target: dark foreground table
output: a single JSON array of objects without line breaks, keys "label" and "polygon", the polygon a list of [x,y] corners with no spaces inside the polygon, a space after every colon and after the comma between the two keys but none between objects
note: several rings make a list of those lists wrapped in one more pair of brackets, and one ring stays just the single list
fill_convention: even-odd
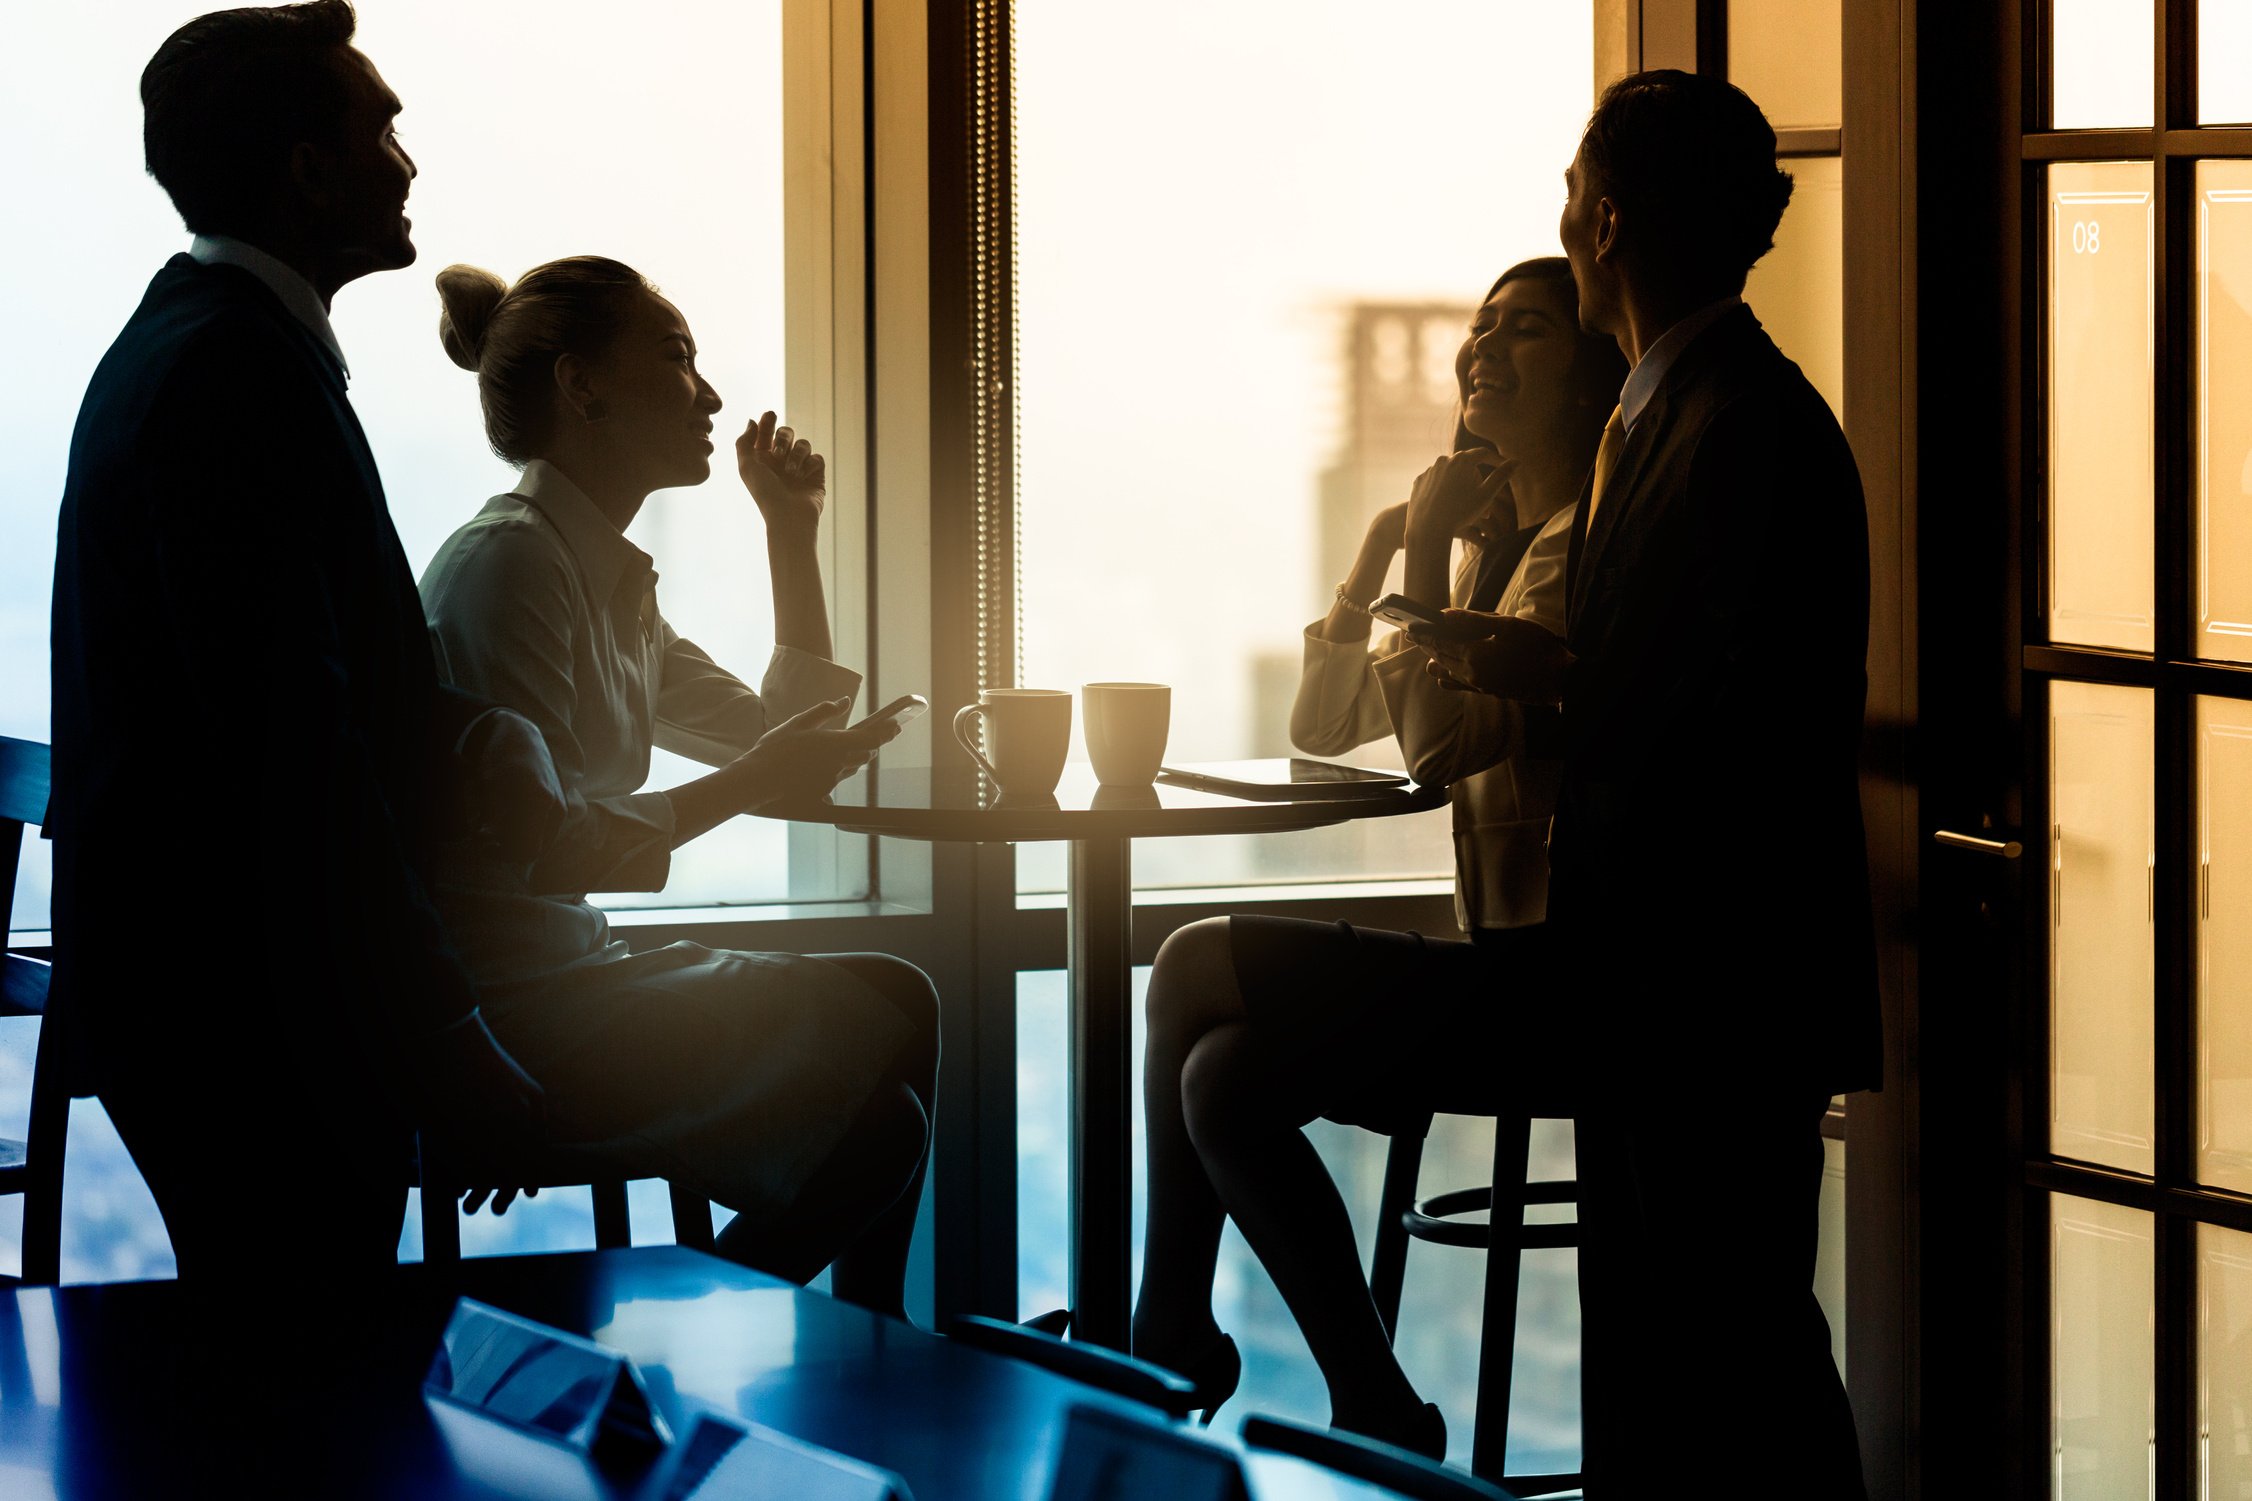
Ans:
[{"label": "dark foreground table", "polygon": [[[1100,787],[1085,763],[1069,764],[1053,797],[1017,800],[997,795],[971,768],[885,768],[880,763],[823,802],[762,809],[770,817],[830,823],[854,832],[933,841],[986,842],[1069,841],[1068,926],[1071,1301],[1075,1336],[1124,1351],[1129,1344],[1132,1161],[1131,840],[1141,838],[1290,831],[1426,810],[1444,804],[1446,790],[1409,787],[1351,798],[1247,799],[1166,784],[1131,790]],[[1256,780],[1276,779],[1280,762],[1236,762],[1194,768]]]},{"label": "dark foreground table", "polygon": [[[656,1248],[469,1260],[443,1271],[403,1265],[385,1288],[350,1299],[351,1316],[259,1302],[229,1312],[226,1341],[188,1341],[178,1283],[0,1289],[0,1497],[66,1501],[187,1496],[449,1498],[529,1497],[648,1501],[636,1473],[603,1472],[568,1450],[421,1397],[420,1380],[458,1293],[591,1338],[634,1358],[676,1434],[696,1410],[741,1417],[901,1474],[919,1501],[1045,1497],[1066,1408],[1086,1402],[1145,1419],[1144,1410],[1015,1362],[979,1352],[691,1250]],[[1257,1496],[1286,1499],[1341,1494],[1324,1475],[1296,1462],[1262,1455],[1250,1468]]]}]

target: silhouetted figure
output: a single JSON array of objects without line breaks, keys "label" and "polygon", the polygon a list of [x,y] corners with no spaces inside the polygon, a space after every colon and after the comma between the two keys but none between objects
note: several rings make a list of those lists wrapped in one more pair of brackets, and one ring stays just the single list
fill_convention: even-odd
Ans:
[{"label": "silhouetted figure", "polygon": [[1832,1095],[1879,1083],[1880,1025],[1857,774],[1868,608],[1866,519],[1856,466],[1832,413],[1739,300],[1749,268],[1768,250],[1791,188],[1757,105],[1721,80],[1667,71],[1629,76],[1604,92],[1572,164],[1561,229],[1588,327],[1617,335],[1634,362],[1575,524],[1567,631],[1484,617],[1474,645],[1440,650],[1433,668],[1456,682],[1563,709],[1564,761],[1551,842],[1550,921],[1561,975],[1590,1024],[1578,1131],[1589,1496],[1664,1495],[1725,1449],[1755,1489],[1811,1498],[1862,1494],[1854,1426],[1812,1288],[1822,1150],[1817,1125]]},{"label": "silhouetted figure", "polygon": [[400,104],[352,41],[355,15],[343,0],[205,15],[172,34],[142,75],[148,164],[196,238],[164,267],[93,376],[76,426],[60,515],[53,629],[56,988],[77,1031],[83,1084],[96,1087],[163,1211],[184,1280],[201,1285],[367,1273],[394,1261],[416,1120],[505,1139],[533,1128],[539,1090],[492,1039],[424,888],[424,862],[437,835],[481,834],[528,859],[564,812],[546,751],[523,718],[443,690],[375,465],[346,396],[346,366],[326,313],[339,286],[415,258],[402,208],[415,170],[391,128]]},{"label": "silhouetted figure", "polygon": [[[1406,593],[1432,608],[1471,603],[1561,631],[1572,506],[1624,368],[1613,338],[1582,335],[1569,264],[1548,257],[1512,267],[1487,295],[1455,364],[1462,411],[1455,447],[1420,477],[1409,499],[1378,513],[1327,617],[1308,628],[1291,738],[1305,751],[1334,755],[1394,734],[1417,781],[1451,787],[1457,861],[1457,912],[1469,942],[1258,915],[1207,920],[1177,932],[1161,950],[1148,992],[1149,1036],[1145,1082],[1151,1189],[1134,1352],[1195,1378],[1210,1410],[1235,1388],[1240,1357],[1212,1319],[1211,1290],[1224,1212],[1235,1219],[1299,1322],[1330,1389],[1334,1424],[1440,1457],[1445,1425],[1401,1373],[1365,1282],[1346,1208],[1300,1127],[1316,1116],[1378,1126],[1430,1110],[1475,1111],[1538,1100],[1545,1114],[1570,1112],[1568,1017],[1548,1002],[1545,967],[1546,831],[1558,776],[1553,710],[1444,690],[1425,673],[1426,653],[1392,633],[1372,650],[1368,609],[1403,548]],[[1467,543],[1448,585],[1455,542]]]},{"label": "silhouetted figure", "polygon": [[[543,1079],[556,1132],[637,1175],[667,1175],[740,1212],[719,1236],[723,1251],[801,1282],[834,1260],[838,1294],[896,1314],[928,1150],[938,1056],[936,996],[917,968],[879,953],[817,957],[715,950],[687,942],[630,954],[585,892],[663,889],[674,849],[736,815],[781,799],[816,800],[869,759],[896,727],[840,728],[861,677],[834,661],[816,541],[826,496],[824,459],[768,412],[736,441],[739,475],[765,521],[777,645],[757,691],[719,666],[662,615],[651,558],[623,535],[651,492],[706,480],[720,397],[695,369],[696,344],[681,313],[627,266],[580,256],[535,268],[511,289],[489,273],[458,265],[441,274],[442,340],[456,362],[478,374],[488,440],[523,476],[443,544],[422,580],[426,606],[455,684],[520,710],[542,729],[574,807],[559,839],[529,868],[467,849],[448,867],[439,898],[479,981],[496,1034]],[[643,790],[655,745],[720,768],[670,791]]]}]

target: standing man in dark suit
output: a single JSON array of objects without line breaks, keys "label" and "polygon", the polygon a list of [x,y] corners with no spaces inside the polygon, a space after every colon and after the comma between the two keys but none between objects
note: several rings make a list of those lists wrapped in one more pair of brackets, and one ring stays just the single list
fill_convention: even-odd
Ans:
[{"label": "standing man in dark suit", "polygon": [[1615,334],[1633,365],[1576,518],[1565,638],[1525,622],[1451,612],[1456,633],[1434,649],[1433,671],[1458,685],[1561,706],[1566,760],[1551,836],[1550,927],[1563,955],[1560,983],[1586,1000],[1590,1097],[1579,1123],[1589,1496],[1657,1496],[1722,1472],[1756,1493],[1857,1498],[1863,1491],[1854,1426],[1812,1286],[1823,1156],[1818,1125],[1833,1094],[1879,1083],[1879,1011],[1856,765],[1864,700],[1868,597],[1867,524],[1856,466],[1833,414],[1740,300],[1750,267],[1769,249],[1792,186],[1758,106],[1724,81],[1665,70],[1623,78],[1599,100],[1570,171],[1561,229],[1588,329]]},{"label": "standing man in dark suit", "polygon": [[356,19],[346,0],[203,15],[166,40],[142,76],[147,163],[196,238],[162,269],[93,376],[75,429],[60,517],[53,629],[56,986],[76,1031],[82,1085],[98,1091],[154,1194],[190,1284],[371,1271],[394,1260],[415,1123],[507,1138],[531,1131],[540,1092],[494,1042],[422,887],[429,843],[476,830],[529,858],[564,812],[545,747],[525,720],[440,690],[414,581],[389,518],[376,466],[346,396],[347,367],[326,312],[340,286],[415,259],[403,207],[415,170],[392,128],[400,103],[352,42]]}]

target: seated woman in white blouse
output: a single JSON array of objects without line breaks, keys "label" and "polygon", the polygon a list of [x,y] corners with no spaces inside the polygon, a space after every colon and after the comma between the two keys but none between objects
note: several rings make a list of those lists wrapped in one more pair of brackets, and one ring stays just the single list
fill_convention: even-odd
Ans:
[{"label": "seated woman in white blouse", "polygon": [[1223,1217],[1233,1217],[1297,1320],[1329,1388],[1333,1424],[1437,1457],[1446,1451],[1445,1423],[1404,1376],[1371,1299],[1344,1204],[1301,1127],[1317,1116],[1383,1128],[1431,1111],[1485,1112],[1510,1099],[1547,1114],[1571,1111],[1569,1022],[1545,981],[1546,833],[1560,774],[1549,711],[1442,688],[1425,672],[1427,653],[1393,634],[1372,647],[1368,608],[1404,550],[1403,592],[1434,610],[1450,604],[1539,620],[1560,632],[1574,505],[1627,369],[1613,340],[1581,333],[1569,263],[1556,256],[1515,265],[1488,292],[1456,359],[1461,418],[1452,449],[1419,478],[1409,499],[1378,512],[1326,618],[1308,627],[1291,740],[1313,754],[1342,754],[1377,738],[1396,737],[1415,780],[1451,788],[1458,918],[1469,942],[1264,915],[1208,919],[1177,931],[1161,948],[1149,986],[1145,1092],[1150,1180],[1143,1279],[1133,1321],[1133,1352],[1191,1377],[1207,1416],[1235,1390],[1241,1357],[1213,1317],[1212,1292]]},{"label": "seated woman in white blouse", "polygon": [[[936,996],[916,967],[881,954],[808,956],[716,950],[685,942],[632,954],[584,893],[663,888],[672,850],[733,816],[786,797],[819,797],[868,760],[895,728],[843,729],[860,675],[834,662],[815,540],[825,501],[825,462],[767,413],[736,440],[738,470],[766,525],[778,644],[756,691],[676,632],[659,609],[652,560],[623,535],[650,493],[707,479],[719,396],[695,369],[696,346],[682,314],[627,266],[581,256],[537,267],[511,289],[490,273],[456,265],[439,274],[442,342],[455,362],[476,373],[491,446],[524,472],[514,491],[492,498],[441,547],[420,584],[444,668],[457,685],[527,715],[544,733],[573,811],[562,837],[529,869],[455,851],[437,888],[448,927],[477,979],[492,1030],[545,1088],[555,1138],[637,1173],[685,1182],[738,1213],[718,1236],[724,1254],[801,1282],[831,1263],[836,1294],[895,1314],[928,1152],[938,1056]],[[643,791],[654,744],[719,769],[668,791]]]}]

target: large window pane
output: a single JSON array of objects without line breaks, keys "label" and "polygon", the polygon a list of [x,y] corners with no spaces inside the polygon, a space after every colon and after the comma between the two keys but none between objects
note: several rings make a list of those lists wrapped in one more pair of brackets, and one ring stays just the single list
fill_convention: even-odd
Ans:
[{"label": "large window pane", "polygon": [[2252,660],[2252,162],[2207,160],[2196,165],[2197,469],[2198,572],[2196,581],[2197,651],[2205,657],[2241,661]]},{"label": "large window pane", "polygon": [[2048,354],[2050,635],[2054,641],[2148,651],[2153,647],[2152,560],[2152,281],[2151,166],[2147,163],[2059,163],[2049,173],[2050,220]]},{"label": "large window pane", "polygon": [[2058,681],[2051,685],[2052,930],[2051,941],[2051,1150],[2056,1154],[2145,1173],[2153,1170],[2152,984],[2153,756],[2151,695],[2144,689]]},{"label": "large window pane", "polygon": [[2198,1031],[2199,1047],[2197,1173],[2202,1182],[2252,1194],[2252,1010],[2244,1001],[2252,992],[2252,935],[2242,918],[2252,907],[2252,801],[2243,794],[2252,784],[2252,703],[2203,697],[2197,702],[2198,853]]},{"label": "large window pane", "polygon": [[2154,73],[2153,6],[2138,0],[2055,0],[2051,8],[2053,44],[2053,123],[2057,128],[2148,127],[2153,123]]},{"label": "large window pane", "polygon": [[1783,352],[1799,365],[1842,421],[1843,415],[1844,346],[1842,160],[1836,157],[1790,159],[1785,164],[1795,181],[1789,207],[1777,231],[1773,249],[1754,267],[1743,295]]},{"label": "large window pane", "polygon": [[[376,455],[410,563],[419,571],[443,538],[515,477],[485,446],[474,378],[450,364],[437,342],[434,272],[455,260],[486,266],[511,279],[543,260],[584,252],[617,256],[652,278],[685,313],[700,345],[700,364],[727,403],[721,424],[788,407],[783,388],[780,0],[712,7],[689,0],[651,0],[620,26],[616,9],[583,0],[458,4],[437,0],[392,0],[362,7],[359,42],[407,105],[398,126],[421,171],[409,204],[421,258],[413,268],[352,283],[337,298],[333,319],[353,372],[351,395]],[[0,311],[18,346],[44,352],[0,372],[0,733],[47,737],[47,616],[54,526],[75,410],[90,372],[162,261],[189,239],[143,166],[135,80],[168,32],[210,6],[197,0],[127,0],[100,7],[48,6],[11,18],[17,33],[0,55],[0,130],[39,149],[17,153],[10,188],[16,223],[41,227],[18,240]],[[702,489],[653,495],[632,534],[655,557],[666,614],[720,661],[756,681],[773,643],[762,526],[726,461],[725,443],[713,477]],[[668,892],[625,900],[668,905],[850,894],[866,882],[854,841],[843,859],[804,860],[793,890],[786,826],[744,818],[679,852]],[[660,752],[651,785],[667,786],[699,771]],[[15,921],[45,923],[43,901]]]},{"label": "large window pane", "polygon": [[2197,1342],[2201,1497],[2219,1501],[2252,1495],[2252,1236],[2211,1225],[2198,1226],[2200,1317]]},{"label": "large window pane", "polygon": [[[1593,23],[1587,7],[1507,7],[1457,0],[1388,11],[1378,26],[1365,6],[1332,0],[1293,6],[1284,25],[1270,8],[1163,0],[1125,14],[1062,3],[1019,8],[1015,42],[1025,685],[1071,688],[1103,678],[1173,684],[1171,759],[1195,761],[1282,752],[1305,624],[1323,613],[1365,527],[1451,439],[1451,359],[1474,304],[1509,263],[1556,252],[1562,178],[1590,104]],[[1452,871],[1445,813],[1263,840],[1145,840],[1136,850],[1136,883],[1157,886]],[[1027,886],[1059,884],[1060,861],[1031,853],[1019,866]],[[1350,759],[1398,765],[1381,741]]]},{"label": "large window pane", "polygon": [[2058,1196],[2051,1198],[2052,1496],[2058,1501],[2125,1501],[2153,1496],[2153,1286],[2152,1217],[2147,1213],[2089,1200]]},{"label": "large window pane", "polygon": [[2199,90],[2198,120],[2208,124],[2252,124],[2252,69],[2247,69],[2246,58],[2252,58],[2252,0],[2200,0],[2198,8]]},{"label": "large window pane", "polygon": [[1842,121],[1842,52],[1840,7],[1836,0],[1729,0],[1727,18],[1728,78],[1760,104],[1771,125],[1778,128],[1838,128]]}]

